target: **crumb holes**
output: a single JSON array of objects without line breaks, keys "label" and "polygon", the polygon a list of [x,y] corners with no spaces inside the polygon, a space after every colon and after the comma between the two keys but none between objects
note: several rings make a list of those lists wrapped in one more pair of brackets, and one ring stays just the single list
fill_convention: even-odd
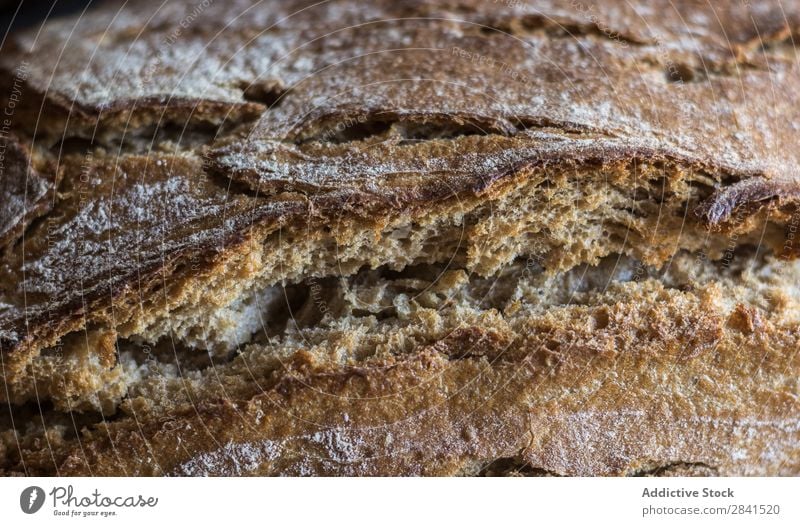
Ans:
[{"label": "crumb holes", "polygon": [[548,340],[545,344],[545,348],[551,351],[555,351],[559,349],[560,345],[558,341],[552,340]]},{"label": "crumb holes", "polygon": [[377,136],[383,135],[391,129],[392,123],[388,121],[376,120],[366,120],[355,124],[341,123],[334,126],[333,133],[329,133],[329,142],[336,143],[341,143],[361,141]]},{"label": "crumb holes", "polygon": [[685,64],[681,64],[671,63],[667,68],[665,72],[668,82],[675,83],[685,83],[693,81],[695,76],[693,69],[689,66]]},{"label": "crumb holes", "polygon": [[482,467],[477,476],[484,477],[528,476],[559,476],[558,473],[546,470],[545,469],[533,466],[521,456],[515,457],[504,457],[493,460]]},{"label": "crumb holes", "polygon": [[394,118],[380,118],[351,115],[337,120],[327,125],[313,135],[303,140],[309,142],[315,141],[339,144],[350,142],[363,141],[374,138],[380,138],[390,133],[398,139],[400,145],[414,144],[423,141],[439,139],[454,139],[460,137],[474,135],[484,135],[488,132],[477,124],[448,121],[432,123],[421,123]]},{"label": "crumb holes", "polygon": [[88,138],[74,137],[68,137],[61,140],[57,141],[50,147],[50,151],[54,153],[71,154],[78,153],[83,155],[99,145]]},{"label": "crumb holes", "polygon": [[282,82],[273,79],[264,81],[251,83],[243,82],[239,86],[242,91],[242,96],[247,101],[262,104],[269,108],[279,105],[286,92]]},{"label": "crumb holes", "polygon": [[604,309],[594,313],[593,318],[594,328],[599,330],[607,328],[610,322],[608,311]]},{"label": "crumb holes", "polygon": [[460,137],[478,135],[485,135],[489,132],[495,130],[486,130],[477,124],[468,122],[463,123],[453,122],[445,122],[424,124],[409,122],[397,124],[397,130],[399,135],[403,137],[403,142],[411,143],[421,141],[439,139],[454,139]]}]

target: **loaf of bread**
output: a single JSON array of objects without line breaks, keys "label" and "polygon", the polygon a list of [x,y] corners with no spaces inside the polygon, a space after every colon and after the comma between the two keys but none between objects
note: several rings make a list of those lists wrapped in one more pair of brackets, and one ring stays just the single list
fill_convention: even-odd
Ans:
[{"label": "loaf of bread", "polygon": [[157,2],[110,1],[75,18],[55,19],[9,38],[0,52],[4,121],[0,182],[0,474],[51,475],[800,475],[800,149],[800,62],[794,43],[800,35],[800,1],[615,0],[500,2],[478,0]]}]

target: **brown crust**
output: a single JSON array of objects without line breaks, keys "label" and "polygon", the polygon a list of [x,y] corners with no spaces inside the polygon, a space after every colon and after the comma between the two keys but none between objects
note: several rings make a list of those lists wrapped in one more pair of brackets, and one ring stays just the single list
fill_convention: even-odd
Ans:
[{"label": "brown crust", "polygon": [[[132,10],[115,1],[83,18],[48,22],[41,33],[21,33],[0,56],[0,67],[8,73],[23,60],[30,65],[15,131],[26,138],[38,126],[30,151],[45,152],[55,140],[95,139],[83,152],[66,152],[57,167],[29,168],[31,153],[14,140],[0,190],[14,205],[0,210],[0,248],[9,246],[27,227],[25,252],[7,251],[0,267],[0,347],[3,381],[16,383],[34,358],[65,335],[85,328],[115,335],[118,323],[134,326],[160,306],[166,282],[179,289],[200,288],[225,266],[243,274],[249,248],[281,230],[316,235],[337,223],[346,235],[379,230],[399,215],[414,220],[508,195],[540,176],[545,187],[550,177],[609,173],[636,196],[641,174],[663,172],[666,187],[698,185],[698,196],[686,197],[688,237],[730,229],[747,233],[786,228],[785,260],[796,255],[792,217],[800,192],[800,154],[796,147],[800,75],[792,40],[800,26],[798,2],[766,2],[751,10],[740,2],[593,2],[598,13],[615,13],[612,21],[594,20],[578,7],[546,2],[497,4],[479,0],[391,2],[263,2],[242,18],[252,1],[214,3],[185,29],[182,2]],[[85,450],[66,443],[56,467],[33,455],[31,472],[134,474],[189,473],[438,474],[468,472],[481,462],[507,457],[557,474],[627,474],[681,464],[711,467],[720,474],[797,473],[797,387],[761,386],[737,368],[759,351],[791,372],[796,371],[796,325],[774,326],[743,306],[730,315],[708,303],[669,296],[614,306],[620,320],[608,334],[581,332],[582,317],[549,325],[577,348],[535,339],[545,331],[533,319],[530,333],[473,325],[399,359],[357,368],[316,363],[312,354],[298,353],[286,370],[265,382],[267,392],[223,401],[205,401],[195,409],[135,428],[128,418],[89,430]],[[148,141],[149,130],[162,131],[166,124],[194,132],[211,127],[210,137],[167,152],[173,141]],[[588,374],[601,384],[584,398],[537,398],[540,389],[589,388]],[[667,260],[684,245],[653,233],[653,264]],[[731,382],[715,390],[692,391],[703,376],[731,376]],[[350,412],[350,396],[360,399],[355,432],[334,419]],[[387,421],[402,447],[399,454],[381,443]],[[641,377],[658,372],[674,376],[646,391]],[[576,441],[599,452],[587,459],[573,456]],[[758,427],[764,437],[749,443],[740,434]],[[660,213],[664,194],[641,214]],[[552,359],[559,364],[553,378],[541,373]],[[47,212],[54,224],[30,224]],[[729,411],[700,407],[710,399]],[[418,385],[419,378],[437,378],[437,385]],[[403,423],[408,414],[423,415],[420,422]],[[569,265],[596,257],[579,253]],[[658,403],[641,414],[642,399]],[[584,194],[591,201],[602,190],[594,187]],[[777,447],[775,459],[760,455]]]},{"label": "brown crust", "polygon": [[[484,194],[495,182],[537,166],[558,166],[592,159],[604,163],[622,159],[648,163],[669,162],[682,170],[702,172],[722,188],[757,176],[787,182],[772,186],[777,198],[789,199],[799,171],[792,122],[800,102],[793,87],[800,82],[796,61],[753,51],[753,38],[778,46],[798,27],[794,7],[765,6],[752,13],[734,1],[720,9],[688,3],[669,4],[652,19],[613,2],[595,7],[622,9],[613,29],[624,41],[593,30],[585,13],[553,6],[497,6],[478,1],[441,4],[378,2],[363,10],[347,2],[332,2],[304,11],[305,3],[280,3],[236,19],[229,31],[218,34],[248,2],[209,8],[178,41],[167,40],[167,50],[198,64],[191,54],[202,45],[204,62],[191,68],[163,53],[165,42],[183,19],[178,6],[157,12],[146,26],[140,10],[116,17],[119,6],[113,3],[89,17],[47,25],[29,52],[33,34],[22,34],[0,62],[9,70],[24,59],[31,64],[26,84],[49,104],[71,112],[77,128],[95,128],[100,136],[171,120],[194,127],[195,119],[217,123],[247,121],[265,106],[244,100],[243,93],[253,84],[289,89],[269,111],[264,112],[247,138],[233,138],[209,155],[214,173],[244,182],[261,195],[290,190],[296,203],[313,193],[316,218],[307,225],[311,230],[350,213],[354,222],[404,209],[433,211],[445,195]],[[78,328],[84,300],[96,312],[101,294],[118,306],[130,302],[123,295],[132,274],[116,267],[101,281],[82,273],[80,289],[65,285],[66,298],[54,297],[43,315],[33,306],[25,316],[29,329],[22,331],[22,314],[0,324],[0,341],[5,353],[20,346],[51,344],[61,333]],[[458,134],[479,133],[476,141],[453,141],[455,151],[422,142],[417,148],[390,141],[375,147],[381,136],[329,145],[328,134],[342,118],[353,119],[357,126],[389,119],[402,129],[455,128]],[[249,224],[264,234],[276,223],[302,227],[309,210],[274,199],[254,209]],[[155,281],[198,254],[211,261],[207,245],[196,244],[191,251],[176,250],[165,256],[166,265],[142,266],[133,273]],[[671,47],[667,54],[649,32],[677,36],[682,25],[695,26],[696,41]],[[695,79],[678,85],[665,79],[664,70],[676,64],[698,73]],[[73,72],[91,59],[95,65],[81,82],[75,84]],[[131,37],[152,53],[128,54]],[[129,70],[141,71],[139,78],[117,71],[121,53]],[[266,27],[272,44],[266,57],[259,39]],[[276,60],[266,73],[253,65],[258,58]],[[63,57],[48,51],[63,47],[74,28],[74,35]],[[352,89],[341,92],[337,78],[349,78]],[[537,71],[522,83],[509,75]],[[156,53],[156,71],[149,72],[147,58]],[[233,230],[232,239],[248,239],[249,232]],[[692,112],[690,127],[676,104]],[[398,18],[390,33],[382,20]],[[466,86],[457,79],[476,79],[477,84]],[[229,60],[229,49],[237,49],[236,61]],[[64,123],[48,128],[65,133]],[[396,53],[377,53],[387,48],[403,50]],[[287,47],[292,60],[279,54]],[[93,53],[101,40],[103,53]],[[424,80],[392,82],[394,78]]]},{"label": "brown crust", "polygon": [[[151,420],[144,403],[135,415],[85,430],[79,444],[72,442],[53,451],[58,474],[129,475],[447,475],[476,472],[498,458],[511,458],[534,472],[562,475],[628,475],[669,470],[679,465],[702,466],[707,474],[728,475],[797,474],[800,408],[790,380],[800,366],[798,330],[780,327],[741,304],[727,317],[719,311],[715,292],[685,293],[642,286],[609,305],[553,309],[546,317],[529,317],[512,332],[502,320],[459,329],[430,345],[382,362],[350,367],[333,366],[309,352],[297,352],[272,378],[254,378],[251,395],[199,402],[164,419]],[[50,452],[27,452],[27,474],[53,473]]]},{"label": "brown crust", "polygon": [[0,146],[2,153],[0,157],[0,194],[4,198],[3,205],[0,209],[0,252],[20,238],[26,227],[35,219],[44,215],[53,208],[56,178],[51,169],[41,172],[35,169],[28,149],[23,146],[15,136],[0,138]]}]

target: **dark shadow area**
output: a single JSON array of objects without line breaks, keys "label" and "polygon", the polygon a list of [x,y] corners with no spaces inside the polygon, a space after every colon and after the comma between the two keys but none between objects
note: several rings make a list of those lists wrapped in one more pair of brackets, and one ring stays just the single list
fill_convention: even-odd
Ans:
[{"label": "dark shadow area", "polygon": [[94,4],[99,5],[103,0],[0,0],[0,35],[5,36],[9,31],[22,29],[36,25],[51,17],[62,16],[80,12],[84,7]]}]

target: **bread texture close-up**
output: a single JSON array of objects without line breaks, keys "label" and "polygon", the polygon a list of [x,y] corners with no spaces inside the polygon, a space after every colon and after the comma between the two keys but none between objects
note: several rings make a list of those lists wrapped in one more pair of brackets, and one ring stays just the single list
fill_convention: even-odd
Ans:
[{"label": "bread texture close-up", "polygon": [[0,54],[0,475],[296,475],[768,476],[800,474],[800,221],[800,2],[792,0],[533,0],[110,1],[7,34]]}]

